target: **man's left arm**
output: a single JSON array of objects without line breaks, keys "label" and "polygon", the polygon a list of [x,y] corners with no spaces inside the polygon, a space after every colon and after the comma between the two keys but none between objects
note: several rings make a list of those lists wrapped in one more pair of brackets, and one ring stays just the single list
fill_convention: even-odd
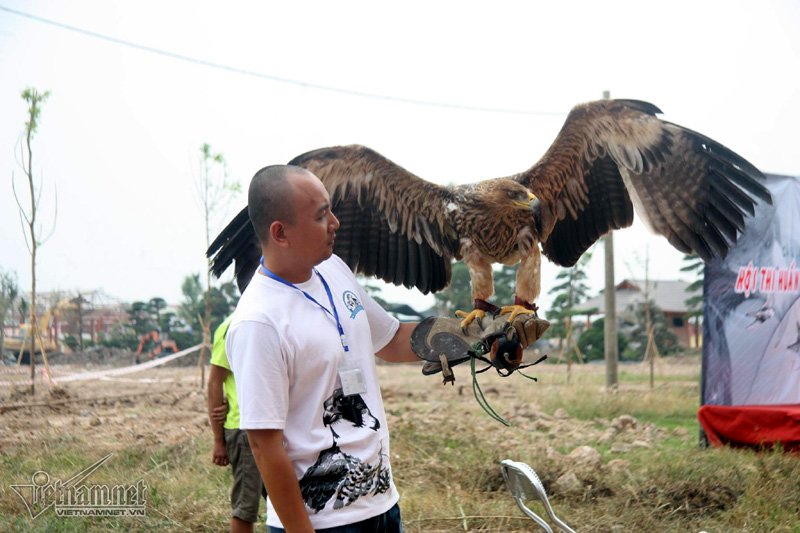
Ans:
[{"label": "man's left arm", "polygon": [[418,324],[417,322],[410,323],[404,322],[399,324],[399,326],[394,336],[376,355],[387,362],[399,363],[404,362],[420,362],[420,358],[416,356],[412,349],[410,340],[412,332]]},{"label": "man's left arm", "polygon": [[[388,362],[396,363],[409,362],[419,362],[420,360],[411,349],[411,334],[419,322],[400,322],[391,340],[382,347],[375,355]],[[373,335],[373,342],[380,345],[381,341],[388,336],[389,328],[393,328],[397,319],[388,314],[364,289],[361,285],[355,283],[358,292],[367,315]],[[350,269],[342,261],[343,268]]]},{"label": "man's left arm", "polygon": [[219,415],[219,410],[220,406],[224,406],[227,414],[227,407],[223,390],[223,383],[226,378],[229,371],[222,367],[211,363],[210,368],[207,390],[207,405],[210,425],[214,436],[214,442],[212,452],[212,462],[220,466],[226,466],[229,462],[224,437],[224,430],[223,425],[225,418]]}]

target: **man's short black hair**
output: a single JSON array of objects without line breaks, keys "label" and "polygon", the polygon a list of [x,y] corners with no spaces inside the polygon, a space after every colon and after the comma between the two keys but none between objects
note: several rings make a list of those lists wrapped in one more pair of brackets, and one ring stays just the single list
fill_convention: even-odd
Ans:
[{"label": "man's short black hair", "polygon": [[291,199],[292,189],[288,179],[291,174],[308,172],[304,168],[288,165],[273,165],[262,168],[255,174],[251,181],[248,192],[248,214],[259,241],[263,244],[269,240],[269,229],[272,222],[279,220],[292,223],[294,218]]}]

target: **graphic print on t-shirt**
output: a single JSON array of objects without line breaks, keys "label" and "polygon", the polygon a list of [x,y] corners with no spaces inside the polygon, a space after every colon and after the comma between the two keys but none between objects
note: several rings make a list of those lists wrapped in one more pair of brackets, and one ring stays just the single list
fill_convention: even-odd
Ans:
[{"label": "graphic print on t-shirt", "polygon": [[380,425],[360,395],[345,396],[339,387],[323,404],[323,424],[331,429],[333,445],[320,453],[317,460],[305,473],[299,481],[302,495],[306,505],[316,513],[323,509],[329,500],[335,496],[334,509],[340,509],[349,505],[361,496],[369,494],[377,495],[386,492],[390,486],[390,475],[388,466],[384,465],[384,455],[381,447],[379,463],[372,465],[344,452],[337,445],[338,435],[332,425],[346,420],[356,428],[377,431]]},{"label": "graphic print on t-shirt", "polygon": [[359,312],[365,310],[360,300],[357,295],[353,292],[348,290],[343,293],[342,298],[344,303],[346,307],[350,313],[350,318],[355,319]]},{"label": "graphic print on t-shirt", "polygon": [[366,427],[375,431],[380,427],[380,423],[372,414],[360,394],[345,396],[342,388],[338,388],[334,392],[323,404],[323,424],[331,429],[334,439],[339,437],[333,427],[334,424],[343,420],[348,421],[356,428]]}]

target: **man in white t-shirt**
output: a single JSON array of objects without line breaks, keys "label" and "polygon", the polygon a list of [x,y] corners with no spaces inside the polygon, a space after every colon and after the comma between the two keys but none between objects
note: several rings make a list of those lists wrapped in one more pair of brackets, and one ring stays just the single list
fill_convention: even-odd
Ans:
[{"label": "man in white t-shirt", "polygon": [[340,224],[331,211],[330,198],[321,181],[307,170],[291,166],[270,166],[259,171],[250,182],[247,210],[261,244],[263,263],[240,299],[228,332],[226,348],[239,399],[241,428],[247,430],[249,441],[268,492],[267,523],[270,531],[309,532],[402,531],[397,491],[391,474],[388,430],[376,372],[374,354],[390,362],[419,361],[410,348],[410,336],[416,324],[397,322],[367,295],[345,263],[333,254],[334,235]]}]

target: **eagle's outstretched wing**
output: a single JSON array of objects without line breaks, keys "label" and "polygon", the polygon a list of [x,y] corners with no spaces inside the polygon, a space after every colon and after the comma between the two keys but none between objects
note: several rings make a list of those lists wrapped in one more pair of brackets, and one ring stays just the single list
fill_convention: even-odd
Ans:
[{"label": "eagle's outstretched wing", "polygon": [[[319,149],[294,157],[289,164],[306,168],[320,178],[331,196],[332,210],[341,223],[333,250],[356,272],[378,277],[390,283],[417,288],[424,293],[438,291],[449,283],[451,258],[458,255],[458,235],[447,219],[448,206],[453,200],[452,193],[447,189],[419,178],[369,148],[354,145]],[[207,251],[210,258],[213,254],[212,271],[218,277],[235,259],[237,280],[243,275],[250,274],[257,268],[258,252],[254,256],[251,251],[259,247],[245,209],[224,229]]]},{"label": "eagle's outstretched wing", "polygon": [[240,293],[247,287],[258,266],[261,250],[253,227],[250,221],[247,207],[244,207],[236,216],[220,233],[211,244],[206,252],[206,256],[211,259],[210,270],[218,279],[231,263],[235,262],[234,273]]},{"label": "eagle's outstretched wing", "polygon": [[545,255],[556,264],[569,267],[601,236],[610,230],[629,226],[633,220],[633,205],[641,218],[655,231],[665,236],[674,247],[685,253],[695,251],[706,261],[717,255],[723,257],[744,227],[744,215],[753,215],[756,198],[772,203],[770,193],[759,182],[764,175],[740,156],[718,143],[696,132],[659,119],[655,115],[661,111],[653,104],[632,100],[606,100],[577,106],[571,111],[554,143],[536,165],[513,178],[527,186],[542,202],[542,244]]},{"label": "eagle's outstretched wing", "polygon": [[341,223],[333,250],[355,271],[368,276],[376,276],[388,282],[409,287],[416,287],[424,293],[441,290],[450,282],[450,260],[458,253],[458,239],[455,230],[447,219],[447,206],[454,200],[451,192],[445,188],[421,179],[367,147],[352,145],[314,150],[294,158],[289,164],[306,168],[320,178],[331,196],[332,210]]}]

